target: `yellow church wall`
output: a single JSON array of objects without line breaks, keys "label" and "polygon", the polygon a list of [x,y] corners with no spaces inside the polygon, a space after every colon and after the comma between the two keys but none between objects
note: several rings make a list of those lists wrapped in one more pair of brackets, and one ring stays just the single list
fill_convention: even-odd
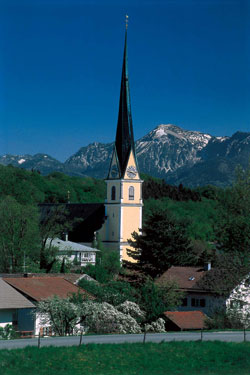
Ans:
[{"label": "yellow church wall", "polygon": [[[120,180],[108,180],[107,183],[107,202],[111,202],[114,203],[119,202],[121,198],[120,195]],[[116,199],[114,200],[111,199],[112,187],[115,186],[116,190]]]},{"label": "yellow church wall", "polygon": [[141,226],[141,207],[122,207],[122,236],[123,242],[125,242],[132,237],[131,234],[135,231],[139,232],[138,231]]},{"label": "yellow church wall", "polygon": [[108,206],[107,211],[107,215],[108,217],[107,222],[108,226],[107,231],[107,236],[108,236],[107,240],[112,241],[119,241],[120,239],[120,206]]},{"label": "yellow church wall", "polygon": [[116,205],[108,205],[106,208],[106,212],[107,218],[104,223],[102,227],[98,231],[101,241],[119,241],[120,239],[120,206]]},{"label": "yellow church wall", "polygon": [[[131,180],[127,182],[125,179],[123,182],[123,203],[127,203],[131,204],[135,203],[137,204],[141,203],[141,184],[138,180],[138,182],[131,181]],[[129,199],[129,188],[130,186],[134,187],[134,198],[133,200]]]}]

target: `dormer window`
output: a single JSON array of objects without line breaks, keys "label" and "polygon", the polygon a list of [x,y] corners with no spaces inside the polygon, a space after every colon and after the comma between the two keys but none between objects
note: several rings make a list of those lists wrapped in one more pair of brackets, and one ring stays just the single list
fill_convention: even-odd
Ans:
[{"label": "dormer window", "polygon": [[116,200],[116,190],[115,186],[112,186],[111,193],[111,200]]},{"label": "dormer window", "polygon": [[129,200],[134,200],[134,188],[135,187],[131,186],[129,188]]}]

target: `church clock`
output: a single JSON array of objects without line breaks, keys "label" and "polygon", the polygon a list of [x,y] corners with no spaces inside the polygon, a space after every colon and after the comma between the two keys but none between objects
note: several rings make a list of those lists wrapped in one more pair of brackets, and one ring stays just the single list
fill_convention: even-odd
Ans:
[{"label": "church clock", "polygon": [[136,177],[137,173],[137,169],[133,166],[129,166],[127,169],[127,176],[132,179]]}]

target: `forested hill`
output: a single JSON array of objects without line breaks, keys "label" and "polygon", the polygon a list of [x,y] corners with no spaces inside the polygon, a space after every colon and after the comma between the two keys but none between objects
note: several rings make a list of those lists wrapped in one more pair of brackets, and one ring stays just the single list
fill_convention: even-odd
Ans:
[{"label": "forested hill", "polygon": [[77,177],[71,177],[59,172],[52,173],[47,176],[43,176],[35,171],[28,171],[10,166],[5,167],[0,165],[0,192],[1,198],[8,195],[16,199],[18,203],[25,204],[48,203],[65,203],[69,201],[73,203],[79,203],[104,202],[106,191],[105,181],[87,177],[83,178]]},{"label": "forested hill", "polygon": [[[0,166],[0,199],[10,196],[23,205],[35,205],[39,203],[65,203],[69,201],[72,203],[81,203],[104,202],[106,195],[106,185],[104,181],[88,177],[71,177],[59,172],[54,172],[47,176],[43,176],[36,171],[29,171],[11,166]],[[143,182],[143,198],[144,202],[143,221],[157,208],[167,209],[180,218],[184,218],[189,221],[189,233],[190,237],[201,240],[213,241],[213,228],[216,217],[217,196],[224,190],[210,186],[194,190],[179,185],[178,187],[166,184],[163,180],[142,175]]]},{"label": "forested hill", "polygon": [[[72,203],[79,203],[104,202],[106,195],[106,186],[105,181],[89,177],[72,177],[59,172],[53,172],[47,176],[43,176],[36,171],[29,171],[11,166],[0,166],[0,195],[3,197],[9,195],[16,199],[19,203],[24,204],[49,203],[65,203],[69,201]],[[181,183],[178,187],[169,185],[163,180],[151,177],[143,174],[142,177],[144,181],[143,186],[143,200],[154,199],[158,200],[164,198],[169,198],[176,201],[201,201],[202,196],[209,198],[213,198],[220,189],[214,187],[210,187],[195,189],[185,188]]]}]

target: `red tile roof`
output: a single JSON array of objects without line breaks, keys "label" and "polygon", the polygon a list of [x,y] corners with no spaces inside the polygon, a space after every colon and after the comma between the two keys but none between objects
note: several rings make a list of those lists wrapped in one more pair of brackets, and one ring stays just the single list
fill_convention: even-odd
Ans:
[{"label": "red tile roof", "polygon": [[201,311],[168,311],[164,313],[165,316],[181,329],[203,329],[205,326],[205,321],[206,315]]},{"label": "red tile roof", "polygon": [[79,290],[80,293],[87,294],[87,292],[61,277],[35,277],[29,278],[4,278],[4,281],[22,293],[36,301],[40,301],[46,299],[55,295],[62,298],[66,298],[73,293],[78,293]]},{"label": "red tile roof", "polygon": [[[58,277],[63,278],[74,284],[77,284],[78,282],[79,281],[86,276],[86,274],[66,273],[67,274],[59,273],[49,273],[49,275],[46,273],[28,273],[27,272],[26,277],[30,278],[45,277]],[[24,273],[20,273],[10,274],[0,273],[0,277],[5,278],[22,278],[24,277]]]},{"label": "red tile roof", "polygon": [[176,281],[180,289],[189,290],[189,289],[196,290],[201,290],[202,288],[197,285],[198,281],[208,272],[210,272],[211,271],[206,271],[201,267],[177,267],[173,266],[169,269],[162,275],[159,278],[156,282],[160,284],[164,284],[164,282],[171,281]]}]

